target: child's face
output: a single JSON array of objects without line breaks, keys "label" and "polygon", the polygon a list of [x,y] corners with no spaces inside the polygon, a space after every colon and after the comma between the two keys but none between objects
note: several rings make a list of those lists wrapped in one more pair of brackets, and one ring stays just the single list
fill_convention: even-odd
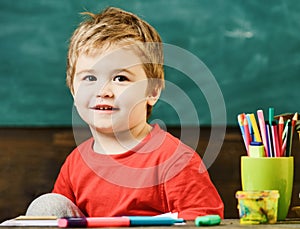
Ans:
[{"label": "child's face", "polygon": [[81,55],[78,59],[73,83],[74,91],[74,103],[82,119],[91,127],[101,132],[110,133],[124,131],[137,127],[143,127],[143,125],[147,125],[146,118],[147,104],[154,105],[157,99],[152,96],[147,96],[146,91],[148,82],[141,61],[133,51],[115,47],[104,50],[94,55]]}]

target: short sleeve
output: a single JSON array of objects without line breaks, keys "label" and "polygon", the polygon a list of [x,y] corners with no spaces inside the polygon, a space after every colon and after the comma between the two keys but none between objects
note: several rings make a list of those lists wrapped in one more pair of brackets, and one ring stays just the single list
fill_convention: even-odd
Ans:
[{"label": "short sleeve", "polygon": [[170,172],[178,167],[182,167],[182,163],[187,164],[178,174],[165,183],[164,187],[169,209],[172,212],[178,212],[180,217],[189,220],[194,220],[198,216],[212,214],[216,214],[223,218],[224,210],[223,203],[215,187],[210,179],[208,172],[200,169],[200,166],[203,166],[200,156],[195,152],[185,152],[170,169]]}]

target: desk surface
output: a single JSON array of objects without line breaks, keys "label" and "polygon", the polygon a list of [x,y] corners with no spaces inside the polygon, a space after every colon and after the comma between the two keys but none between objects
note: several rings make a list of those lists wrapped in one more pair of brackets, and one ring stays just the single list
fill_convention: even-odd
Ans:
[{"label": "desk surface", "polygon": [[[284,221],[280,221],[275,224],[269,224],[251,225],[243,225],[239,223],[239,219],[226,219],[222,220],[221,224],[217,226],[214,226],[214,228],[223,228],[225,227],[229,229],[234,228],[270,228],[274,229],[291,228],[300,228],[300,219],[289,219]],[[193,224],[189,224],[184,227],[188,227],[192,228],[193,226]],[[201,226],[201,228],[212,228],[210,227],[205,227]]]},{"label": "desk surface", "polygon": [[[270,224],[250,225],[242,225],[239,223],[239,219],[225,219],[223,220],[222,220],[221,224],[216,226],[205,226],[197,227],[194,225],[194,221],[188,221],[186,225],[172,226],[173,229],[174,227],[179,228],[185,229],[208,228],[212,229],[219,228],[225,228],[225,227],[229,229],[233,228],[270,228],[274,229],[291,228],[300,228],[300,219],[289,219],[285,221],[281,221],[276,223],[277,224]],[[157,229],[170,229],[170,226],[166,227],[162,226],[156,227],[150,226],[148,227],[140,227],[138,228]],[[45,227],[25,227],[27,229],[44,229]],[[4,228],[11,229],[11,227],[0,227],[0,229]],[[13,227],[17,229],[20,228],[24,229],[24,227],[15,227]],[[47,227],[48,228],[57,228],[55,227]]]}]

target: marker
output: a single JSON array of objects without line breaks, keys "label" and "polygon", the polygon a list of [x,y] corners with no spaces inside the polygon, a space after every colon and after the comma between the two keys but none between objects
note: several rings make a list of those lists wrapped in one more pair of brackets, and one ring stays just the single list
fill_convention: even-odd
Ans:
[{"label": "marker", "polygon": [[130,226],[169,226],[173,225],[177,223],[184,223],[185,221],[184,219],[180,218],[175,219],[170,217],[166,217],[158,216],[160,217],[146,216],[128,216],[128,217],[130,220]]},{"label": "marker", "polygon": [[127,217],[86,217],[88,218],[77,217],[71,218],[73,217],[69,218],[64,218],[58,219],[58,227],[64,228],[71,227],[129,227],[130,225],[130,219]]},{"label": "marker", "polygon": [[208,215],[204,216],[200,216],[196,217],[195,222],[195,226],[208,226],[219,225],[221,221],[221,217],[218,215]]},{"label": "marker", "polygon": [[123,217],[79,217],[74,218],[72,217],[68,218],[64,218],[58,219],[58,226],[62,228],[79,227],[118,227],[141,226],[170,226],[176,223],[184,223],[184,219],[180,218],[176,219],[169,217],[164,217],[142,216],[125,216]]},{"label": "marker", "polygon": [[262,142],[251,142],[249,148],[249,156],[252,157],[256,158],[260,157],[264,157],[265,156],[264,145],[263,146]]}]

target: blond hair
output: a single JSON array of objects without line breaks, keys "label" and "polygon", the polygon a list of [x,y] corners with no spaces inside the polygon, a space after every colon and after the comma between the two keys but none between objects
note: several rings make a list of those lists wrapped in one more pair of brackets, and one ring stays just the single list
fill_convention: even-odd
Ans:
[{"label": "blond hair", "polygon": [[[82,22],[74,32],[70,40],[70,42],[67,59],[67,73],[66,82],[72,93],[74,92],[73,85],[73,81],[76,70],[76,65],[78,57],[82,54],[89,54],[97,49],[101,49],[105,45],[111,45],[125,42],[128,44],[137,44],[142,58],[144,58],[143,63],[143,68],[147,76],[149,84],[148,88],[148,92],[154,89],[163,89],[164,85],[163,52],[162,41],[157,31],[149,24],[134,14],[125,11],[118,8],[110,7],[98,14],[94,14],[89,12],[82,13],[89,16],[86,20]],[[152,106],[147,106],[147,117],[151,115]]]}]

